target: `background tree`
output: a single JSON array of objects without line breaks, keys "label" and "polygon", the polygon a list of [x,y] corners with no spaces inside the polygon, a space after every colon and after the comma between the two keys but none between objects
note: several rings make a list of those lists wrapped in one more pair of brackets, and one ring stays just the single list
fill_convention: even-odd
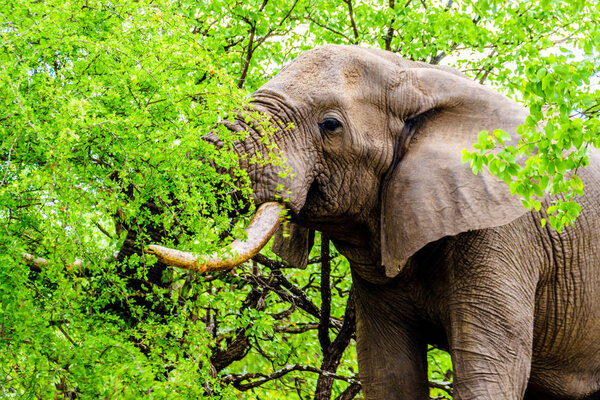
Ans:
[{"label": "background tree", "polygon": [[[169,268],[144,255],[142,249],[151,242],[209,253],[239,234],[244,221],[234,210],[250,211],[247,180],[231,147],[245,134],[226,131],[217,123],[243,106],[252,92],[302,51],[324,43],[356,44],[387,49],[410,59],[456,66],[471,77],[528,104],[532,114],[522,129],[521,145],[494,151],[507,137],[501,132],[482,133],[474,152],[463,155],[477,170],[486,167],[510,184],[528,207],[541,208],[537,197],[545,192],[564,192],[567,201],[582,190],[579,180],[568,172],[585,164],[586,149],[598,145],[600,98],[597,87],[600,11],[594,1],[407,1],[307,0],[213,1],[57,2],[4,1],[0,7],[0,388],[3,398],[284,398],[349,399],[361,397],[354,350],[354,314],[349,266],[324,237],[318,238],[307,271],[294,271],[266,250],[246,266],[227,273],[200,275]],[[451,398],[451,369],[448,355],[434,348],[429,355],[431,398]],[[579,212],[575,202],[551,205],[549,222],[560,228]],[[211,131],[225,144],[217,150],[201,138]],[[525,164],[515,162],[522,152],[531,156]],[[267,154],[260,162],[281,162]]]}]

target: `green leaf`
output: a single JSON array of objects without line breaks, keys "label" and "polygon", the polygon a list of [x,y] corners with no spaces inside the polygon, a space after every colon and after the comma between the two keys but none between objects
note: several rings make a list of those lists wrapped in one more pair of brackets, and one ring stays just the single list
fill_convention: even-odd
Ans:
[{"label": "green leaf", "polygon": [[480,131],[478,135],[478,141],[480,144],[485,145],[487,142],[487,140],[489,133],[487,130],[482,130],[484,131]]}]

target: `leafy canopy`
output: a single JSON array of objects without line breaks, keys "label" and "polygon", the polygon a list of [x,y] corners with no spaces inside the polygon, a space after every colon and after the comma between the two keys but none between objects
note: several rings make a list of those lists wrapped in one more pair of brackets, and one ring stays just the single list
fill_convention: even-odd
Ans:
[{"label": "leafy canopy", "polygon": [[[488,168],[520,195],[529,208],[547,207],[548,221],[559,229],[580,212],[574,196],[586,190],[573,172],[586,164],[587,149],[598,146],[598,55],[600,43],[600,10],[593,1],[364,1],[350,0],[152,1],[114,2],[89,0],[32,2],[5,0],[0,6],[0,389],[3,397],[68,398],[293,398],[350,399],[361,395],[353,344],[354,320],[348,262],[319,237],[307,271],[289,270],[269,252],[231,273],[199,276],[161,265],[141,251],[147,243],[163,243],[209,253],[241,232],[234,211],[248,206],[248,182],[233,145],[245,135],[225,130],[217,123],[245,105],[250,94],[302,51],[324,43],[356,44],[387,49],[409,59],[453,65],[477,81],[493,86],[530,106],[531,113],[517,145],[497,148],[509,140],[505,132],[483,132],[473,150],[463,154],[475,171]],[[448,355],[434,348],[428,357],[433,398],[451,398],[451,369]],[[563,191],[566,202],[541,205],[540,196]],[[225,144],[219,150],[202,139],[209,131]],[[272,162],[276,155],[267,155],[257,162]]]}]

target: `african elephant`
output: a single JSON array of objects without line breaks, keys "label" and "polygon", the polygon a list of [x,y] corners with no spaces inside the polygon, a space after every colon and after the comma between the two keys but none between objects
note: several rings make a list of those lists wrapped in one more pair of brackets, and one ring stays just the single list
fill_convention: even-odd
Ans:
[{"label": "african elephant", "polygon": [[[278,166],[247,167],[261,215],[251,223],[248,241],[233,243],[234,257],[198,263],[193,255],[153,246],[148,250],[169,263],[200,270],[229,268],[253,256],[275,231],[274,249],[294,266],[303,267],[312,244],[310,230],[325,232],[351,265],[356,294],[359,375],[367,399],[428,399],[426,349],[428,342],[448,349],[453,360],[455,399],[591,399],[600,397],[600,155],[592,152],[589,166],[580,172],[587,194],[578,199],[583,211],[576,224],[560,233],[539,223],[544,214],[525,210],[503,182],[488,174],[473,175],[468,165],[460,163],[461,151],[475,143],[480,130],[502,129],[514,136],[528,114],[521,106],[449,68],[408,61],[386,51],[349,46],[330,45],[305,52],[253,94],[252,107],[270,116],[272,123],[281,128],[273,137],[294,173],[293,177],[278,177]],[[241,119],[225,123],[230,130],[250,130],[250,137],[238,146],[240,152],[252,153],[261,149],[261,128]],[[279,209],[285,207],[291,216],[288,236],[276,231]]]}]

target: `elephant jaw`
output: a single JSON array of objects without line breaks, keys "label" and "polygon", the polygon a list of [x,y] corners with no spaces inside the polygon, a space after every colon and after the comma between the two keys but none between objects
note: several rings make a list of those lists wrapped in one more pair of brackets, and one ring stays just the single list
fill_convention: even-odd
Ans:
[{"label": "elephant jaw", "polygon": [[151,245],[146,249],[146,253],[155,255],[159,261],[167,265],[200,272],[222,271],[231,269],[255,256],[267,243],[279,225],[284,206],[275,202],[270,202],[261,204],[245,231],[248,239],[244,240],[235,239],[223,252],[228,255],[226,259],[215,254],[207,257],[199,256],[191,253],[156,245]]}]

